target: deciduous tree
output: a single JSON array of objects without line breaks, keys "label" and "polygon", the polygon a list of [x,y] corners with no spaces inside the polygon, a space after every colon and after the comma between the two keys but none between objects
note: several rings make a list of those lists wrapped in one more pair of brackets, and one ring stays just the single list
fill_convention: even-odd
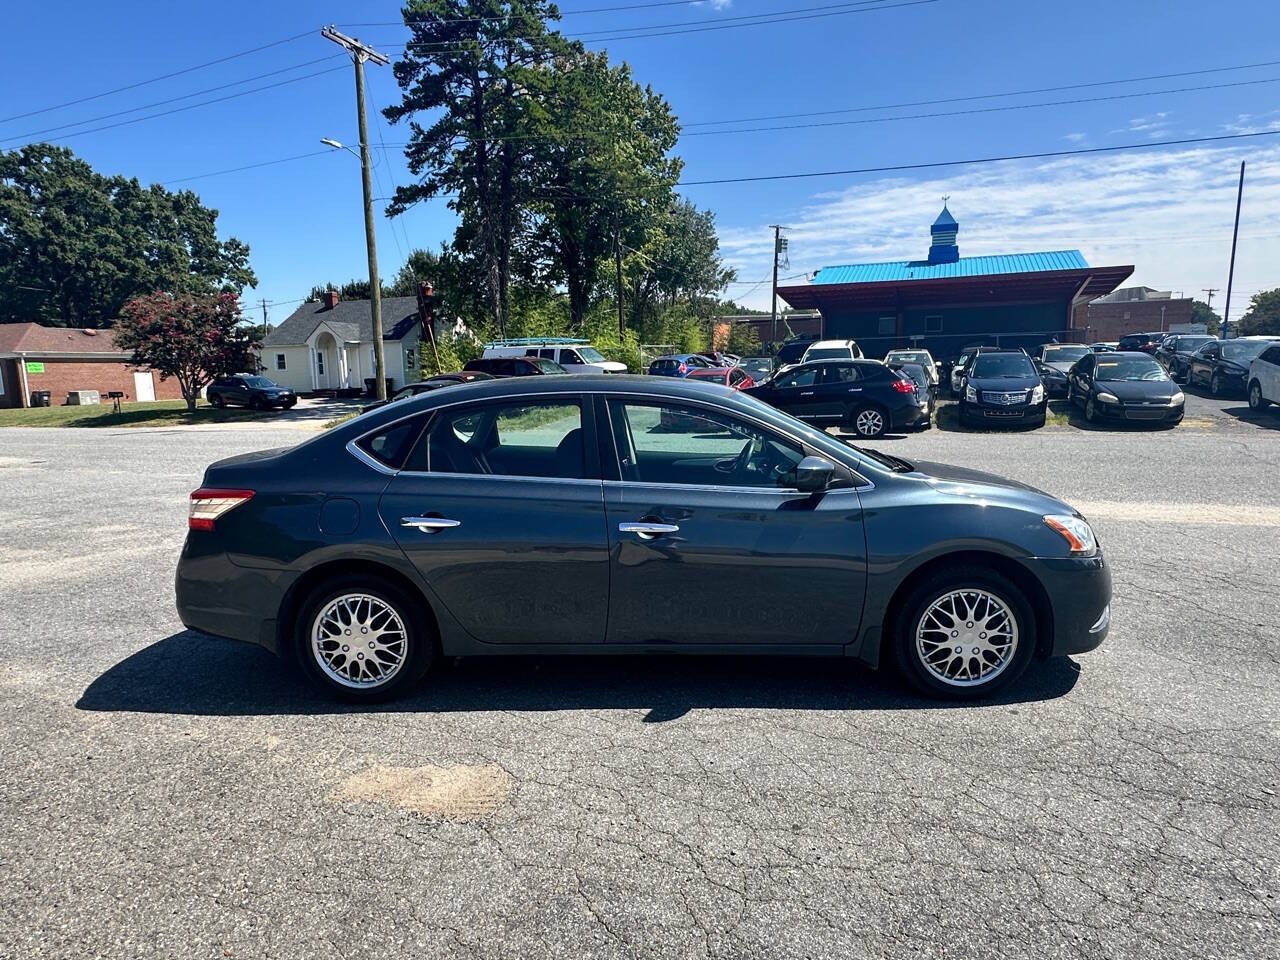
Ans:
[{"label": "deciduous tree", "polygon": [[1258,292],[1252,296],[1249,309],[1241,319],[1239,325],[1239,332],[1241,336],[1260,335],[1280,336],[1280,288]]}]

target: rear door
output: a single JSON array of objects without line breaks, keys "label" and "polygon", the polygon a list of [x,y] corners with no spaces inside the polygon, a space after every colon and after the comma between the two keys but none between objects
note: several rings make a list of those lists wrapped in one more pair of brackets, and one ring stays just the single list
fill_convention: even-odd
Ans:
[{"label": "rear door", "polygon": [[378,505],[381,519],[443,606],[475,639],[492,644],[560,643],[593,644],[604,642],[609,576],[608,545],[597,451],[592,407],[579,396],[554,395],[455,405],[436,410],[405,465],[389,482]]},{"label": "rear door", "polygon": [[824,421],[842,421],[849,409],[857,405],[865,388],[862,369],[853,362],[832,361],[822,365],[816,400],[813,409],[813,419]]},{"label": "rear door", "polygon": [[[815,495],[801,493],[789,485],[789,472],[808,452],[802,444],[756,422],[694,403],[635,398],[600,399],[599,419],[617,446],[614,460],[602,437],[606,476],[605,493],[612,575],[607,636],[609,643],[652,644],[811,645],[846,644],[858,634],[865,592],[866,553],[861,504],[849,473],[842,488]],[[708,610],[707,615],[690,617],[689,610]]]}]

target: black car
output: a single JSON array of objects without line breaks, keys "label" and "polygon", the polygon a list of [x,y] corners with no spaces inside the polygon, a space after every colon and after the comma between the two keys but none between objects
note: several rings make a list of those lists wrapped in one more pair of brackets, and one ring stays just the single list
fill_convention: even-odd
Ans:
[{"label": "black car", "polygon": [[1077,344],[1050,343],[1042,345],[1032,357],[1049,397],[1066,397],[1068,390],[1068,373],[1074,363],[1092,351],[1089,346]]},{"label": "black car", "polygon": [[929,419],[928,399],[918,395],[912,379],[875,360],[814,360],[785,370],[763,384],[751,387],[744,392],[798,418],[820,424],[842,424],[862,438],[875,438],[887,432],[913,428]]},{"label": "black car", "polygon": [[1185,381],[1192,356],[1206,344],[1214,342],[1215,338],[1206,335],[1176,334],[1165,338],[1155,352],[1154,356],[1162,363],[1174,381]]},{"label": "black car", "polygon": [[774,369],[778,369],[784,366],[799,363],[809,346],[817,342],[817,338],[800,338],[787,341],[779,349],[774,358]]},{"label": "black car", "polygon": [[[885,363],[889,368],[903,374],[912,380],[916,388],[918,398],[922,398],[927,401],[927,411],[931,416],[935,408],[938,388],[937,382],[933,375],[932,365],[928,368],[916,362],[898,361],[892,361]],[[933,425],[931,419],[917,425],[928,428]]]},{"label": "black car", "polygon": [[1214,396],[1244,393],[1250,364],[1273,342],[1268,340],[1234,339],[1230,340],[1212,340],[1202,346],[1188,359],[1186,382],[1188,386],[1207,386]]},{"label": "black car", "polygon": [[554,361],[539,357],[527,357],[490,357],[473,359],[464,365],[464,371],[487,373],[494,378],[565,374],[569,373],[564,367]]},{"label": "black car", "polygon": [[1005,424],[1038,427],[1045,423],[1047,405],[1046,392],[1039,373],[1031,359],[1020,349],[982,351],[973,357],[964,375],[964,385],[959,404],[959,419],[962,424],[988,426]]},{"label": "black car", "polygon": [[215,378],[206,389],[206,398],[213,407],[242,406],[254,409],[268,409],[274,407],[289,409],[297,403],[298,397],[293,390],[280,386],[266,377],[252,374],[238,374],[230,376]]},{"label": "black car", "polygon": [[975,344],[965,346],[957,358],[949,367],[946,375],[952,397],[958,399],[962,394],[965,375],[975,356],[983,352],[988,352],[1001,349],[993,345]]},{"label": "black car", "polygon": [[[176,572],[177,610],[193,630],[255,643],[298,663],[322,688],[345,698],[369,702],[408,692],[436,660],[466,655],[625,653],[740,653],[850,657],[873,667],[891,664],[923,692],[974,699],[1008,686],[1037,658],[1081,653],[1099,646],[1110,628],[1111,574],[1089,524],[1072,506],[1023,484],[966,468],[914,462],[847,444],[734,390],[671,378],[583,375],[550,379],[514,378],[461,385],[389,405],[290,448],[237,456],[211,465],[191,499],[189,529]],[[658,430],[664,411],[702,420],[702,430],[674,433]],[[689,617],[710,596],[738,616]],[[247,660],[239,669],[252,683],[261,666]]]},{"label": "black car", "polygon": [[1166,334],[1160,331],[1130,334],[1122,337],[1117,344],[1116,351],[1121,352],[1131,352],[1135,351],[1153,354]]},{"label": "black car", "polygon": [[409,384],[398,390],[385,401],[379,401],[363,406],[360,412],[367,412],[384,406],[388,403],[400,401],[417,395],[448,386],[485,379],[493,379],[492,375],[476,371],[465,371],[438,374],[421,381]]},{"label": "black car", "polygon": [[1147,353],[1118,351],[1085,357],[1072,368],[1069,395],[1070,402],[1083,408],[1087,420],[1092,424],[1103,420],[1134,421],[1175,425],[1183,420],[1185,395],[1170,378],[1162,365]]}]

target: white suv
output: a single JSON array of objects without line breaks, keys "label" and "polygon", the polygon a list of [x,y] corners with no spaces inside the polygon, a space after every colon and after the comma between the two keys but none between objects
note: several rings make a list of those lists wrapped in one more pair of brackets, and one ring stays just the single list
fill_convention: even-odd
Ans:
[{"label": "white suv", "polygon": [[1247,379],[1248,401],[1250,408],[1256,411],[1264,410],[1270,403],[1280,403],[1280,342],[1275,342],[1251,362]]},{"label": "white suv", "polygon": [[812,343],[806,350],[798,363],[802,364],[812,360],[840,359],[845,360],[861,359],[863,355],[855,340],[822,340]]},{"label": "white suv", "polygon": [[556,362],[570,373],[627,373],[625,364],[607,359],[587,341],[564,338],[526,338],[493,342],[485,345],[483,357],[539,357]]}]

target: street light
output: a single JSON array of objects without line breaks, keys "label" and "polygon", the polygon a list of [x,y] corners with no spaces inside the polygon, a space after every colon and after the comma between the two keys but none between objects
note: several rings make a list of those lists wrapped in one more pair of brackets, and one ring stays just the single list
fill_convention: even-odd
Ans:
[{"label": "street light", "polygon": [[374,350],[374,379],[375,395],[378,400],[386,400],[385,364],[381,310],[380,281],[378,276],[369,153],[365,128],[363,75],[357,62],[357,94],[362,140],[359,153],[334,138],[321,138],[321,143],[332,148],[345,150],[360,159],[362,170],[362,182],[367,253],[368,258],[371,314],[371,332]]}]

